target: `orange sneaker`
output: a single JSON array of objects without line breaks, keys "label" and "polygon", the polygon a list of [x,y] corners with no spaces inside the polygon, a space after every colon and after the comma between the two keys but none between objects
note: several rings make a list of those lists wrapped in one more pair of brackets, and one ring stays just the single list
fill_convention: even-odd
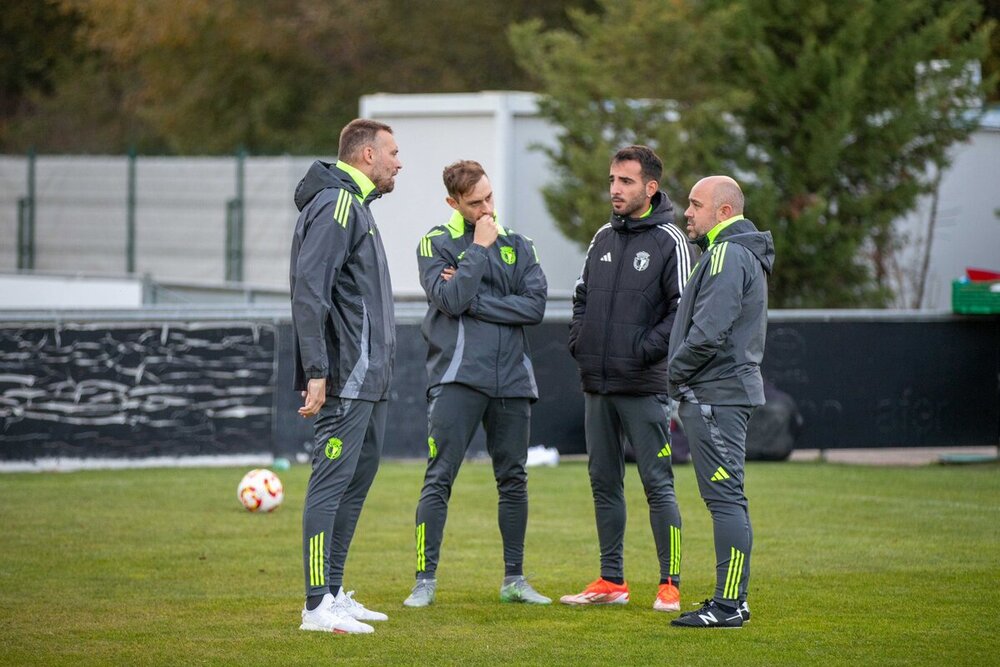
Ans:
[{"label": "orange sneaker", "polygon": [[658,593],[654,601],[653,606],[654,610],[666,612],[675,612],[680,611],[680,596],[679,589],[674,585],[669,583],[659,585]]},{"label": "orange sneaker", "polygon": [[569,605],[592,605],[627,604],[629,600],[629,593],[627,582],[620,585],[599,578],[587,586],[584,591],[578,594],[561,596],[560,602]]}]

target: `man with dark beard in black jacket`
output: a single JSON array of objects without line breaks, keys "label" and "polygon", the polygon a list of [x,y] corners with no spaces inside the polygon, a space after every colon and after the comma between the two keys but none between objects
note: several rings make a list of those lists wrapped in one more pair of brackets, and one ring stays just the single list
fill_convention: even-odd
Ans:
[{"label": "man with dark beard in black jacket", "polygon": [[624,438],[631,442],[649,506],[650,520],[660,567],[660,586],[652,607],[659,611],[679,611],[681,519],[674,494],[669,433],[669,400],[667,396],[667,357],[669,337],[682,288],[690,270],[690,247],[683,233],[674,224],[673,203],[659,187],[663,162],[648,146],[631,146],[618,150],[611,163],[609,179],[612,217],[594,236],[574,296],[568,348],[580,367],[585,400],[585,428],[590,476],[600,548],[600,577],[579,594],[562,596],[561,602],[572,605],[627,604],[630,595],[624,576],[623,545],[626,516],[624,492]]}]

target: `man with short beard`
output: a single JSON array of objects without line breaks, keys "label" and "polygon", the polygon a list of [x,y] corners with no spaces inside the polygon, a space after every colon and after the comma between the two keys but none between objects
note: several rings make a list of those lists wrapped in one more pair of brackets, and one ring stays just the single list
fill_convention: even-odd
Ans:
[{"label": "man with short beard", "polygon": [[300,212],[292,241],[290,277],[296,389],[301,391],[305,402],[298,412],[304,418],[315,417],[312,466],[303,513],[303,556],[306,596],[300,629],[340,633],[372,633],[373,627],[361,621],[388,620],[385,614],[368,610],[342,589],[344,564],[362,506],[378,468],[384,433],[387,399],[395,351],[395,328],[392,288],[383,244],[369,204],[394,188],[394,176],[402,168],[391,127],[376,121],[356,118],[341,131],[337,163],[314,162],[296,189],[294,200]]},{"label": "man with short beard", "polygon": [[773,268],[775,253],[772,233],[759,231],[744,215],[745,200],[739,184],[729,176],[717,175],[700,179],[691,190],[686,216],[688,235],[704,252],[689,278],[671,333],[668,366],[671,396],[679,401],[678,413],[688,439],[700,493],[712,516],[717,565],[715,593],[697,611],[689,612],[672,621],[672,625],[693,628],[739,628],[751,618],[747,599],[753,533],[744,486],[747,425],[755,407],[765,403],[761,369],[767,326],[767,279]]},{"label": "man with short beard", "polygon": [[447,223],[433,227],[419,242],[417,256],[421,282],[428,298],[428,309],[421,330],[427,344],[428,462],[416,513],[416,582],[403,604],[408,607],[426,607],[434,603],[437,587],[437,570],[452,487],[477,428],[482,424],[498,490],[498,522],[503,545],[504,576],[499,591],[500,602],[546,605],[552,600],[538,593],[524,576],[523,565],[528,506],[526,459],[529,439],[531,404],[539,398],[525,328],[542,322],[547,298],[547,283],[532,240],[500,224],[491,183],[481,164],[473,160],[461,160],[445,167],[442,176],[452,214]]},{"label": "man with short beard", "polygon": [[660,572],[659,590],[652,606],[656,611],[679,611],[681,519],[674,492],[669,428],[670,410],[667,394],[667,354],[670,331],[683,285],[690,269],[690,248],[682,232],[674,224],[673,203],[659,187],[663,162],[648,146],[631,146],[618,150],[611,163],[609,179],[612,211],[610,220],[594,235],[574,295],[568,347],[579,365],[585,398],[585,433],[600,550],[600,577],[578,594],[562,596],[561,603],[572,605],[626,604],[630,598],[624,574],[623,549],[626,514],[624,491],[624,439],[631,443],[649,507],[650,522],[656,546]]}]

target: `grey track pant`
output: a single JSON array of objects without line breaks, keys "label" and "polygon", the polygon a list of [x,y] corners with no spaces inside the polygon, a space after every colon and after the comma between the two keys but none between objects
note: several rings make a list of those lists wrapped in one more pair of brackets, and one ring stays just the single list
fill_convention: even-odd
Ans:
[{"label": "grey track pant", "polygon": [[717,566],[717,579],[714,601],[731,606],[738,600],[745,600],[747,596],[753,535],[744,488],[745,441],[748,421],[754,409],[750,406],[717,406],[681,401],[678,413],[688,438],[700,493],[712,515]]},{"label": "grey track pant", "polygon": [[378,469],[382,449],[387,406],[386,401],[376,402],[328,397],[314,423],[315,435],[311,473],[306,492],[303,514],[303,555],[306,596],[315,596],[336,591],[342,585],[345,561],[363,504]]},{"label": "grey track pant", "polygon": [[451,490],[476,429],[481,422],[485,429],[487,450],[491,458],[499,496],[498,520],[503,546],[503,556],[507,573],[521,573],[528,508],[526,461],[530,422],[530,398],[494,398],[461,384],[449,383],[432,388],[428,408],[428,438],[429,458],[416,514],[416,577],[421,578],[434,578],[438,565]]},{"label": "grey track pant", "polygon": [[589,462],[588,467],[594,503],[600,550],[601,577],[624,577],[623,550],[626,515],[624,488],[625,467],[623,438],[627,437],[635,452],[638,470],[647,498],[651,526],[657,550],[661,579],[680,584],[680,542],[681,518],[674,491],[672,463],[669,441],[669,399],[665,396],[634,396],[585,393],[585,432]]}]

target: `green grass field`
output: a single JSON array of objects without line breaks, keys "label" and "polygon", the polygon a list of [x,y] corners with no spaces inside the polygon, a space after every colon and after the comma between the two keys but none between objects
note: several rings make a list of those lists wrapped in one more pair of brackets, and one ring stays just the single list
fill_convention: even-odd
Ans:
[{"label": "green grass field", "polygon": [[[643,493],[634,466],[626,474],[629,514],[625,557],[632,602],[615,608],[524,607],[496,602],[502,571],[494,486],[489,465],[466,463],[454,489],[440,568],[437,603],[419,611],[401,606],[413,579],[413,516],[423,472],[420,464],[385,462],[373,487],[348,561],[346,585],[364,603],[391,616],[370,636],[338,636],[298,631],[301,596],[300,513],[308,469],[299,465],[282,474],[287,501],[274,515],[250,515],[239,506],[234,493],[243,469],[174,469],[0,475],[0,665],[359,664],[717,664],[738,665],[809,664],[983,665],[1000,663],[997,619],[1000,597],[1000,466],[889,468],[810,463],[750,464],[747,485],[755,531],[750,602],[754,620],[741,630],[685,630],[668,626],[673,615],[651,610],[658,574]],[[573,462],[530,472],[526,571],[539,591],[554,598],[579,589],[598,575],[598,550],[585,463]],[[693,471],[687,464],[676,470],[684,529],[682,601],[686,608],[711,594],[714,562],[709,516],[697,493]]]}]

